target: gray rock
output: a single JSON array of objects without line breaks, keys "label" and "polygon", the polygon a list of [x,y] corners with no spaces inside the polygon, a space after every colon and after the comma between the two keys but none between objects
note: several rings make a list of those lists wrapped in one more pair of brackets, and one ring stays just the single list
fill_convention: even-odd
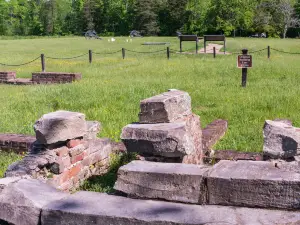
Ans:
[{"label": "gray rock", "polygon": [[51,225],[55,224],[66,225],[88,225],[92,224],[103,225],[191,225],[273,225],[277,224],[284,225],[299,224],[300,220],[300,212],[294,212],[270,210],[246,208],[240,208],[217,206],[204,206],[165,202],[146,200],[138,200],[98,193],[90,192],[79,192],[62,200],[51,203],[43,208],[41,219],[42,225]]},{"label": "gray rock", "polygon": [[97,134],[101,131],[101,123],[100,123],[97,121],[89,121],[85,122],[87,123],[87,132],[85,136],[84,134],[84,139],[87,140],[92,140],[97,138]]},{"label": "gray rock", "polygon": [[0,179],[0,195],[2,191],[2,190],[10,184],[14,183],[20,180],[20,178],[16,177],[10,177],[8,178],[4,178]]},{"label": "gray rock", "polygon": [[174,91],[170,91],[144,100],[140,102],[141,112],[139,113],[140,123],[166,123],[173,122],[186,116],[191,114],[191,98],[188,93],[181,91],[176,90]]},{"label": "gray rock", "polygon": [[21,180],[15,183],[8,185],[0,194],[0,219],[4,220],[10,223],[17,225],[39,225],[40,220],[41,208],[46,205],[50,203],[51,201],[55,201],[67,196],[68,194],[62,193],[51,187],[37,180],[33,180]]},{"label": "gray rock", "polygon": [[266,120],[264,127],[264,144],[263,151],[266,158],[278,159],[279,158],[285,159],[293,157],[300,154],[300,145],[299,147],[300,139],[300,129],[292,126],[285,122],[279,121],[274,121]]},{"label": "gray rock", "polygon": [[272,162],[254,161],[221,161],[215,165],[209,174],[207,182],[209,195],[209,204],[220,205],[241,206],[288,209],[300,209],[300,173],[286,168],[282,169]]},{"label": "gray rock", "polygon": [[134,161],[120,168],[118,172],[118,178],[114,188],[131,196],[150,199],[161,199],[178,202],[198,204],[205,204],[206,200],[207,192],[205,184],[205,179],[210,167],[204,166],[168,163],[161,163],[141,161]]},{"label": "gray rock", "polygon": [[[22,160],[20,161],[15,162],[10,165],[9,166],[5,173],[5,177],[23,177],[31,174],[32,172],[28,165],[25,161]],[[38,165],[36,164],[35,164],[36,166]]]},{"label": "gray rock", "polygon": [[124,143],[126,147],[128,152],[136,152],[142,155],[156,156],[160,156],[174,158],[182,158],[186,155],[191,155],[194,153],[199,152],[200,155],[202,150],[201,133],[200,120],[199,116],[191,115],[183,120],[171,123],[151,124],[131,124],[124,127],[122,131],[121,138]]},{"label": "gray rock", "polygon": [[47,114],[46,114],[35,123],[34,128],[36,135],[36,137],[40,144],[47,144],[47,145],[66,141],[70,139],[74,139],[76,138],[85,136],[87,132],[87,125],[85,119],[85,115],[81,113],[65,111],[59,111]]}]

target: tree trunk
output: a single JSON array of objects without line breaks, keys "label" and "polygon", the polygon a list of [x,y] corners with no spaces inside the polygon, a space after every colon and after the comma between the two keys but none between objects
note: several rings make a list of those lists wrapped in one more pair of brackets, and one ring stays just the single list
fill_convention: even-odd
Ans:
[{"label": "tree trunk", "polygon": [[286,24],[284,27],[283,35],[283,39],[287,38],[286,37],[286,35],[288,28]]}]

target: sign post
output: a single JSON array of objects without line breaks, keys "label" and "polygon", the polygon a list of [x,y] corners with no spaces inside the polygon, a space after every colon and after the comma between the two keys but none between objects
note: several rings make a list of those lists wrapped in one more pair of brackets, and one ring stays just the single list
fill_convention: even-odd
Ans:
[{"label": "sign post", "polygon": [[242,87],[246,87],[247,81],[247,76],[248,68],[252,68],[252,56],[250,55],[248,55],[248,49],[243,49],[242,52],[243,55],[239,55],[237,61],[237,66],[238,68],[242,68]]}]

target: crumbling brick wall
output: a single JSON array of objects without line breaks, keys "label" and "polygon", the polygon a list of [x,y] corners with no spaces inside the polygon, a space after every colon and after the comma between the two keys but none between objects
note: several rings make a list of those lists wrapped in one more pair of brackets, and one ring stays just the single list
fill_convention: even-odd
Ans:
[{"label": "crumbling brick wall", "polygon": [[36,140],[37,139],[33,136],[31,136],[16,134],[0,134],[0,149],[4,151],[12,151],[19,154],[24,152],[28,152],[32,145]]},{"label": "crumbling brick wall", "polygon": [[5,174],[6,177],[32,177],[43,181],[53,186],[58,189],[66,191],[77,188],[86,179],[94,175],[100,175],[107,172],[109,166],[110,156],[112,152],[112,145],[109,139],[101,139],[96,137],[100,129],[100,123],[96,121],[85,121],[85,114],[63,111],[45,114],[41,119],[36,122],[35,127],[36,137],[37,141],[32,146],[29,152],[21,161],[11,164]]}]

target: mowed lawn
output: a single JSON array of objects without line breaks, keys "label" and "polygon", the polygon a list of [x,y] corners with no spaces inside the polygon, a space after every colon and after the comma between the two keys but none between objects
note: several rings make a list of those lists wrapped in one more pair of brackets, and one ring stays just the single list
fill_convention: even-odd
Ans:
[{"label": "mowed lawn", "polygon": [[[179,40],[175,37],[159,37],[134,39],[131,43],[127,37],[116,38],[116,42],[108,42],[108,37],[103,40],[86,40],[80,37],[72,38],[54,38],[7,40],[0,40],[0,46],[1,50],[0,63],[17,64],[29,61],[37,57],[42,53],[46,55],[46,71],[79,72],[83,75],[82,81],[71,84],[40,86],[14,86],[0,85],[0,98],[1,102],[0,119],[0,132],[7,132],[27,134],[33,134],[33,123],[44,114],[57,110],[63,110],[78,111],[86,114],[87,119],[101,121],[103,128],[101,136],[119,140],[121,130],[125,125],[138,120],[139,104],[140,100],[166,91],[171,88],[187,91],[192,97],[193,112],[201,116],[202,127],[216,119],[225,119],[229,121],[229,129],[226,135],[215,148],[220,149],[232,149],[240,151],[261,151],[263,143],[262,129],[265,119],[286,118],[293,120],[296,126],[300,126],[300,118],[299,114],[300,104],[300,55],[293,54],[286,54],[272,51],[271,60],[267,60],[267,50],[253,54],[253,68],[249,70],[247,88],[241,88],[241,70],[236,67],[236,55],[219,55],[214,60],[211,54],[207,55],[191,55],[171,53],[171,59],[167,61],[166,52],[143,54],[127,51],[125,61],[121,56],[121,52],[113,54],[93,54],[93,63],[89,64],[87,55],[71,60],[54,60],[47,57],[71,57],[87,53],[89,49],[99,53],[108,53],[118,51],[123,47],[131,51],[152,52],[166,49],[166,46],[142,46],[142,42],[171,42],[171,50],[178,51],[179,47]],[[258,39],[237,38],[227,40],[228,52],[237,52],[246,47],[251,51],[262,49],[268,46],[286,51],[300,52],[300,40]],[[31,77],[31,72],[41,71],[40,60],[22,67],[10,67],[0,66],[0,71],[16,70],[19,77]],[[195,43],[184,42],[184,51],[195,47]],[[0,161],[6,161],[6,157],[0,153]]]}]

